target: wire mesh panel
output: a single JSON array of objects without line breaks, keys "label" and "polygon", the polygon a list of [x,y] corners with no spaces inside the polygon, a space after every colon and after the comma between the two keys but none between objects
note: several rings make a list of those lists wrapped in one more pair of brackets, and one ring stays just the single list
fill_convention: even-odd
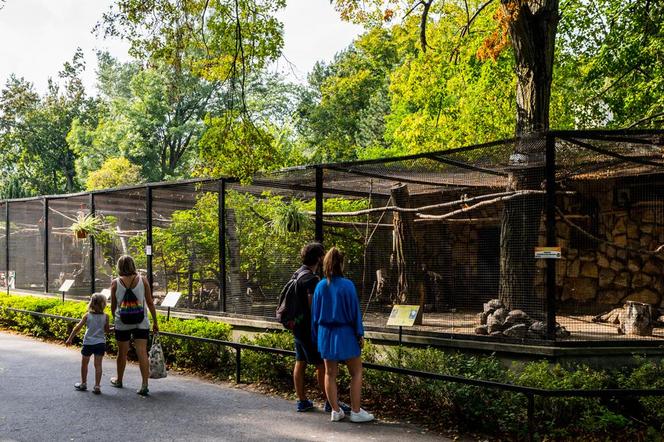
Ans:
[{"label": "wire mesh panel", "polygon": [[95,245],[96,285],[98,289],[110,286],[112,278],[117,275],[116,264],[119,257],[125,254],[131,255],[135,260],[137,268],[144,276],[147,272],[147,261],[145,251],[145,246],[147,242],[146,229],[147,224],[146,203],[146,188],[126,190],[120,190],[94,194],[95,212],[103,226],[101,230],[95,237]]},{"label": "wire mesh panel", "polygon": [[288,174],[257,178],[251,185],[227,184],[225,212],[227,277],[227,311],[231,313],[253,315],[274,318],[279,294],[283,286],[300,265],[299,252],[305,243],[315,240],[315,227],[312,219],[315,208],[315,193],[305,177],[298,184],[299,172],[292,172]]},{"label": "wire mesh panel", "polygon": [[81,230],[77,234],[72,230],[72,226],[78,223],[90,214],[89,199],[88,195],[65,198],[48,199],[48,270],[49,292],[56,292],[63,282],[70,279],[75,281],[68,294],[86,296],[90,294],[91,288],[90,256],[91,238],[87,231]]},{"label": "wire mesh panel", "polygon": [[180,185],[152,189],[152,228],[154,291],[155,298],[159,300],[169,291],[179,291],[184,295],[178,306],[206,310],[221,310],[221,293],[219,255],[219,237],[218,196],[219,184],[215,182]]},{"label": "wire mesh panel", "polygon": [[581,134],[564,137],[557,142],[557,179],[560,186],[569,193],[557,198],[557,235],[563,254],[557,271],[558,320],[568,328],[571,340],[662,339],[664,331],[657,327],[664,295],[664,266],[660,246],[664,244],[664,166],[661,136],[633,135],[616,137],[608,134]]},{"label": "wire mesh panel", "polygon": [[[365,314],[365,323],[384,328],[393,304],[422,305],[423,318],[417,329],[447,333],[492,335],[493,339],[516,338],[542,339],[543,334],[528,330],[531,324],[545,320],[544,270],[536,265],[533,249],[543,241],[544,175],[544,141],[539,140],[531,145],[517,147],[530,154],[530,163],[509,168],[516,145],[509,143],[460,151],[445,152],[402,160],[348,164],[329,167],[325,176],[325,190],[352,190],[355,195],[340,202],[325,198],[325,230],[326,246],[335,244],[346,251],[346,274],[356,282]],[[495,315],[495,323],[487,327],[487,316]],[[519,182],[510,186],[510,178],[518,176]],[[492,308],[484,307],[491,301]]]},{"label": "wire mesh panel", "polygon": [[9,202],[10,241],[9,254],[10,267],[9,271],[15,271],[15,288],[20,289],[44,291],[44,229],[45,225],[43,217],[44,211],[43,200],[36,200]]}]

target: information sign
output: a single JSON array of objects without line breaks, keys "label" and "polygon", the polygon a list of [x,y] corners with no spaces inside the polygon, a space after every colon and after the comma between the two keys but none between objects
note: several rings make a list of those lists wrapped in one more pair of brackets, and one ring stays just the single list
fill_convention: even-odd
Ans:
[{"label": "information sign", "polygon": [[169,307],[167,308],[175,307],[181,296],[181,292],[168,292],[160,305],[162,307]]},{"label": "information sign", "polygon": [[419,305],[394,305],[387,323],[388,326],[413,326],[419,310]]},{"label": "information sign", "polygon": [[60,292],[68,292],[68,290],[72,287],[75,282],[75,280],[68,279],[66,280],[65,280],[58,290]]},{"label": "information sign", "polygon": [[535,253],[534,257],[537,259],[561,259],[561,247],[535,247]]}]

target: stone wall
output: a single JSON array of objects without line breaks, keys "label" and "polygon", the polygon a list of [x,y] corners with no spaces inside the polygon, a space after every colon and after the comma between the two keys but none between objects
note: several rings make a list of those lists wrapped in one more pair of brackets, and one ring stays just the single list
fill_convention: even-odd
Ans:
[{"label": "stone wall", "polygon": [[[616,207],[614,191],[625,184],[618,180],[598,180],[590,182],[579,182],[574,185],[580,196],[564,198],[563,209],[566,214],[572,214],[571,221],[610,243],[600,243],[588,239],[560,219],[557,223],[558,242],[562,249],[563,258],[557,262],[556,283],[560,311],[599,313],[610,308],[623,305],[625,301],[631,300],[660,306],[664,300],[664,261],[651,255],[628,252],[623,248],[654,250],[664,242],[664,224],[657,212],[661,207],[658,201],[640,201],[625,207]],[[544,284],[541,275],[537,283]],[[540,268],[546,264],[538,261]]]},{"label": "stone wall", "polygon": [[[557,202],[571,221],[614,245],[590,240],[560,219],[557,220],[557,240],[562,249],[562,259],[557,261],[556,279],[558,306],[560,312],[596,314],[624,304],[628,299],[664,307],[664,260],[645,254],[631,253],[623,248],[654,250],[664,243],[664,200],[643,198],[620,208],[615,201],[615,191],[630,184],[615,178],[570,182],[568,190],[576,190],[578,195],[568,196]],[[497,204],[481,210],[469,212],[467,219],[421,222],[415,223],[415,233],[423,269],[427,274],[427,309],[438,311],[453,308],[468,310],[481,309],[484,302],[497,297],[497,288],[492,278],[499,273],[498,263],[499,249],[495,250],[496,260],[490,263],[486,259],[486,235],[482,238],[482,229],[492,229],[498,241],[502,204]],[[412,195],[412,206],[421,206],[460,199],[459,193]],[[535,276],[535,298],[544,294],[544,274],[545,260],[536,260],[539,270]],[[545,219],[542,213],[539,244],[545,245]]]}]

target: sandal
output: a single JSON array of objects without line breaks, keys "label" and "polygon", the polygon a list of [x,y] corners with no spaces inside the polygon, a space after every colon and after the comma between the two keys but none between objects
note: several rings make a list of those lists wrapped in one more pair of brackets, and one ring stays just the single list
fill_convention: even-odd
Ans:
[{"label": "sandal", "polygon": [[86,383],[76,383],[74,386],[75,389],[79,391],[85,391],[87,390],[87,386]]},{"label": "sandal", "polygon": [[95,386],[93,390],[93,393],[96,394],[101,394],[101,391],[100,386]]},{"label": "sandal", "polygon": [[123,386],[122,381],[120,381],[116,378],[111,378],[110,381],[111,386],[115,387],[116,388],[123,388]]},{"label": "sandal", "polygon": [[149,392],[149,390],[147,386],[144,386],[136,392],[138,395],[143,396],[148,396]]}]

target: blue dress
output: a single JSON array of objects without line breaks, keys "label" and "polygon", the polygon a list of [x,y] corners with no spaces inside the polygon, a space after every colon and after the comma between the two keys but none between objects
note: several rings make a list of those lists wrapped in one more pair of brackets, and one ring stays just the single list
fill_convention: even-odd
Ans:
[{"label": "blue dress", "polygon": [[361,313],[357,294],[354,284],[348,279],[336,276],[331,279],[329,286],[327,278],[320,281],[316,287],[312,302],[312,336],[323,359],[338,361],[343,361],[360,356],[359,337],[364,335]]}]

